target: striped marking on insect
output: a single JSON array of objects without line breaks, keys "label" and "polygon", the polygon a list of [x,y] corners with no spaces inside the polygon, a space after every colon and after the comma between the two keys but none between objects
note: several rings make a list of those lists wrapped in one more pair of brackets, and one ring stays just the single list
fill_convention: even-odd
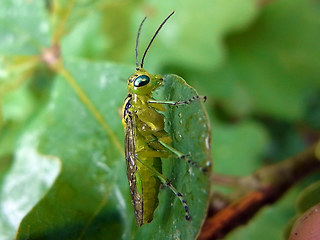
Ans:
[{"label": "striped marking on insect", "polygon": [[[123,117],[122,121],[125,131],[125,155],[127,167],[127,173],[132,201],[136,218],[137,225],[140,226],[153,220],[153,214],[158,205],[158,198],[159,188],[161,183],[169,188],[179,199],[185,211],[185,219],[189,221],[191,218],[188,205],[182,194],[176,190],[174,186],[162,174],[162,165],[161,158],[168,158],[173,156],[185,160],[191,165],[203,170],[199,164],[189,159],[187,154],[184,154],[171,146],[172,139],[165,130],[165,120],[163,114],[159,113],[167,111],[164,105],[186,105],[200,99],[200,95],[184,101],[163,101],[155,100],[152,96],[154,90],[161,86],[163,80],[161,75],[154,75],[147,72],[143,67],[145,57],[152,43],[162,27],[166,22],[174,13],[173,11],[160,25],[149,43],[144,53],[140,64],[139,65],[138,50],[139,36],[146,17],[144,18],[139,27],[136,42],[136,72],[129,77],[127,82],[128,94],[126,98],[122,109]],[[204,96],[203,100],[207,99]]]}]

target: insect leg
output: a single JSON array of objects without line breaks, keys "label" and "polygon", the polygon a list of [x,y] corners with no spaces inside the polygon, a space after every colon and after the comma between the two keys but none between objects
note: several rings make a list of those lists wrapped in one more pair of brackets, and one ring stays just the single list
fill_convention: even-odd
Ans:
[{"label": "insect leg", "polygon": [[207,169],[203,167],[199,164],[190,159],[187,159],[188,155],[190,158],[190,155],[188,154],[184,154],[171,146],[160,140],[158,140],[159,143],[176,155],[178,158],[186,160],[188,164],[189,164],[199,169],[204,172],[207,170]]},{"label": "insect leg", "polygon": [[185,219],[189,221],[191,218],[189,211],[189,208],[186,201],[184,200],[183,195],[174,188],[168,179],[167,179],[153,167],[148,165],[145,161],[143,161],[138,158],[137,159],[137,160],[151,171],[152,171],[155,176],[166,186],[170,188],[173,193],[178,197],[183,206],[185,210]]},{"label": "insect leg", "polygon": [[207,97],[205,96],[199,96],[197,95],[187,100],[183,101],[168,101],[154,100],[150,100],[149,103],[164,104],[177,106],[178,105],[184,105],[189,104],[194,101],[202,98],[204,102],[206,101]]}]

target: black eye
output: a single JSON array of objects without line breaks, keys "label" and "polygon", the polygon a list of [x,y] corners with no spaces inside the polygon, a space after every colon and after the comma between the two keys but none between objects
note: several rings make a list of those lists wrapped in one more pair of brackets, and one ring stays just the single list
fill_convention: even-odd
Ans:
[{"label": "black eye", "polygon": [[149,83],[150,82],[150,78],[149,77],[145,75],[140,75],[142,76],[137,77],[134,82],[134,86],[136,87],[140,87],[145,85]]}]

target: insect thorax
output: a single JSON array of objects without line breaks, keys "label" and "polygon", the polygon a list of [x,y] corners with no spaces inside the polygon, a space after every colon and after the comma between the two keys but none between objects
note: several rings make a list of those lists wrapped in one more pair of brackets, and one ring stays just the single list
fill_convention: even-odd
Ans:
[{"label": "insect thorax", "polygon": [[138,96],[135,94],[133,94],[133,98],[131,102],[131,105],[132,113],[136,121],[136,127],[140,134],[144,136],[150,135],[154,135],[157,136],[159,131],[160,132],[164,130],[165,121],[164,123],[164,116],[158,112],[155,108],[147,102],[151,99],[150,96]]}]

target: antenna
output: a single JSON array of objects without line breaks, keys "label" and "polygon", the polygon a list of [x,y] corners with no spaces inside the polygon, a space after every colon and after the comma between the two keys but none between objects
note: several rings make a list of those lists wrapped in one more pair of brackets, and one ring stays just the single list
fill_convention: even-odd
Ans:
[{"label": "antenna", "polygon": [[144,18],[140,24],[137,35],[136,42],[135,53],[136,51],[136,70],[140,69],[139,68],[139,64],[138,53],[138,46],[140,34],[142,26],[145,21],[147,17],[144,17]]},{"label": "antenna", "polygon": [[[174,10],[160,25],[157,30],[153,36],[146,49],[143,55],[142,60],[140,66],[140,68],[143,68],[144,60],[147,53],[152,43],[159,32],[163,26],[167,21],[175,12]],[[139,33],[138,31],[138,35],[139,37]],[[141,28],[142,23],[140,26]],[[137,51],[137,48],[136,49]]]}]

